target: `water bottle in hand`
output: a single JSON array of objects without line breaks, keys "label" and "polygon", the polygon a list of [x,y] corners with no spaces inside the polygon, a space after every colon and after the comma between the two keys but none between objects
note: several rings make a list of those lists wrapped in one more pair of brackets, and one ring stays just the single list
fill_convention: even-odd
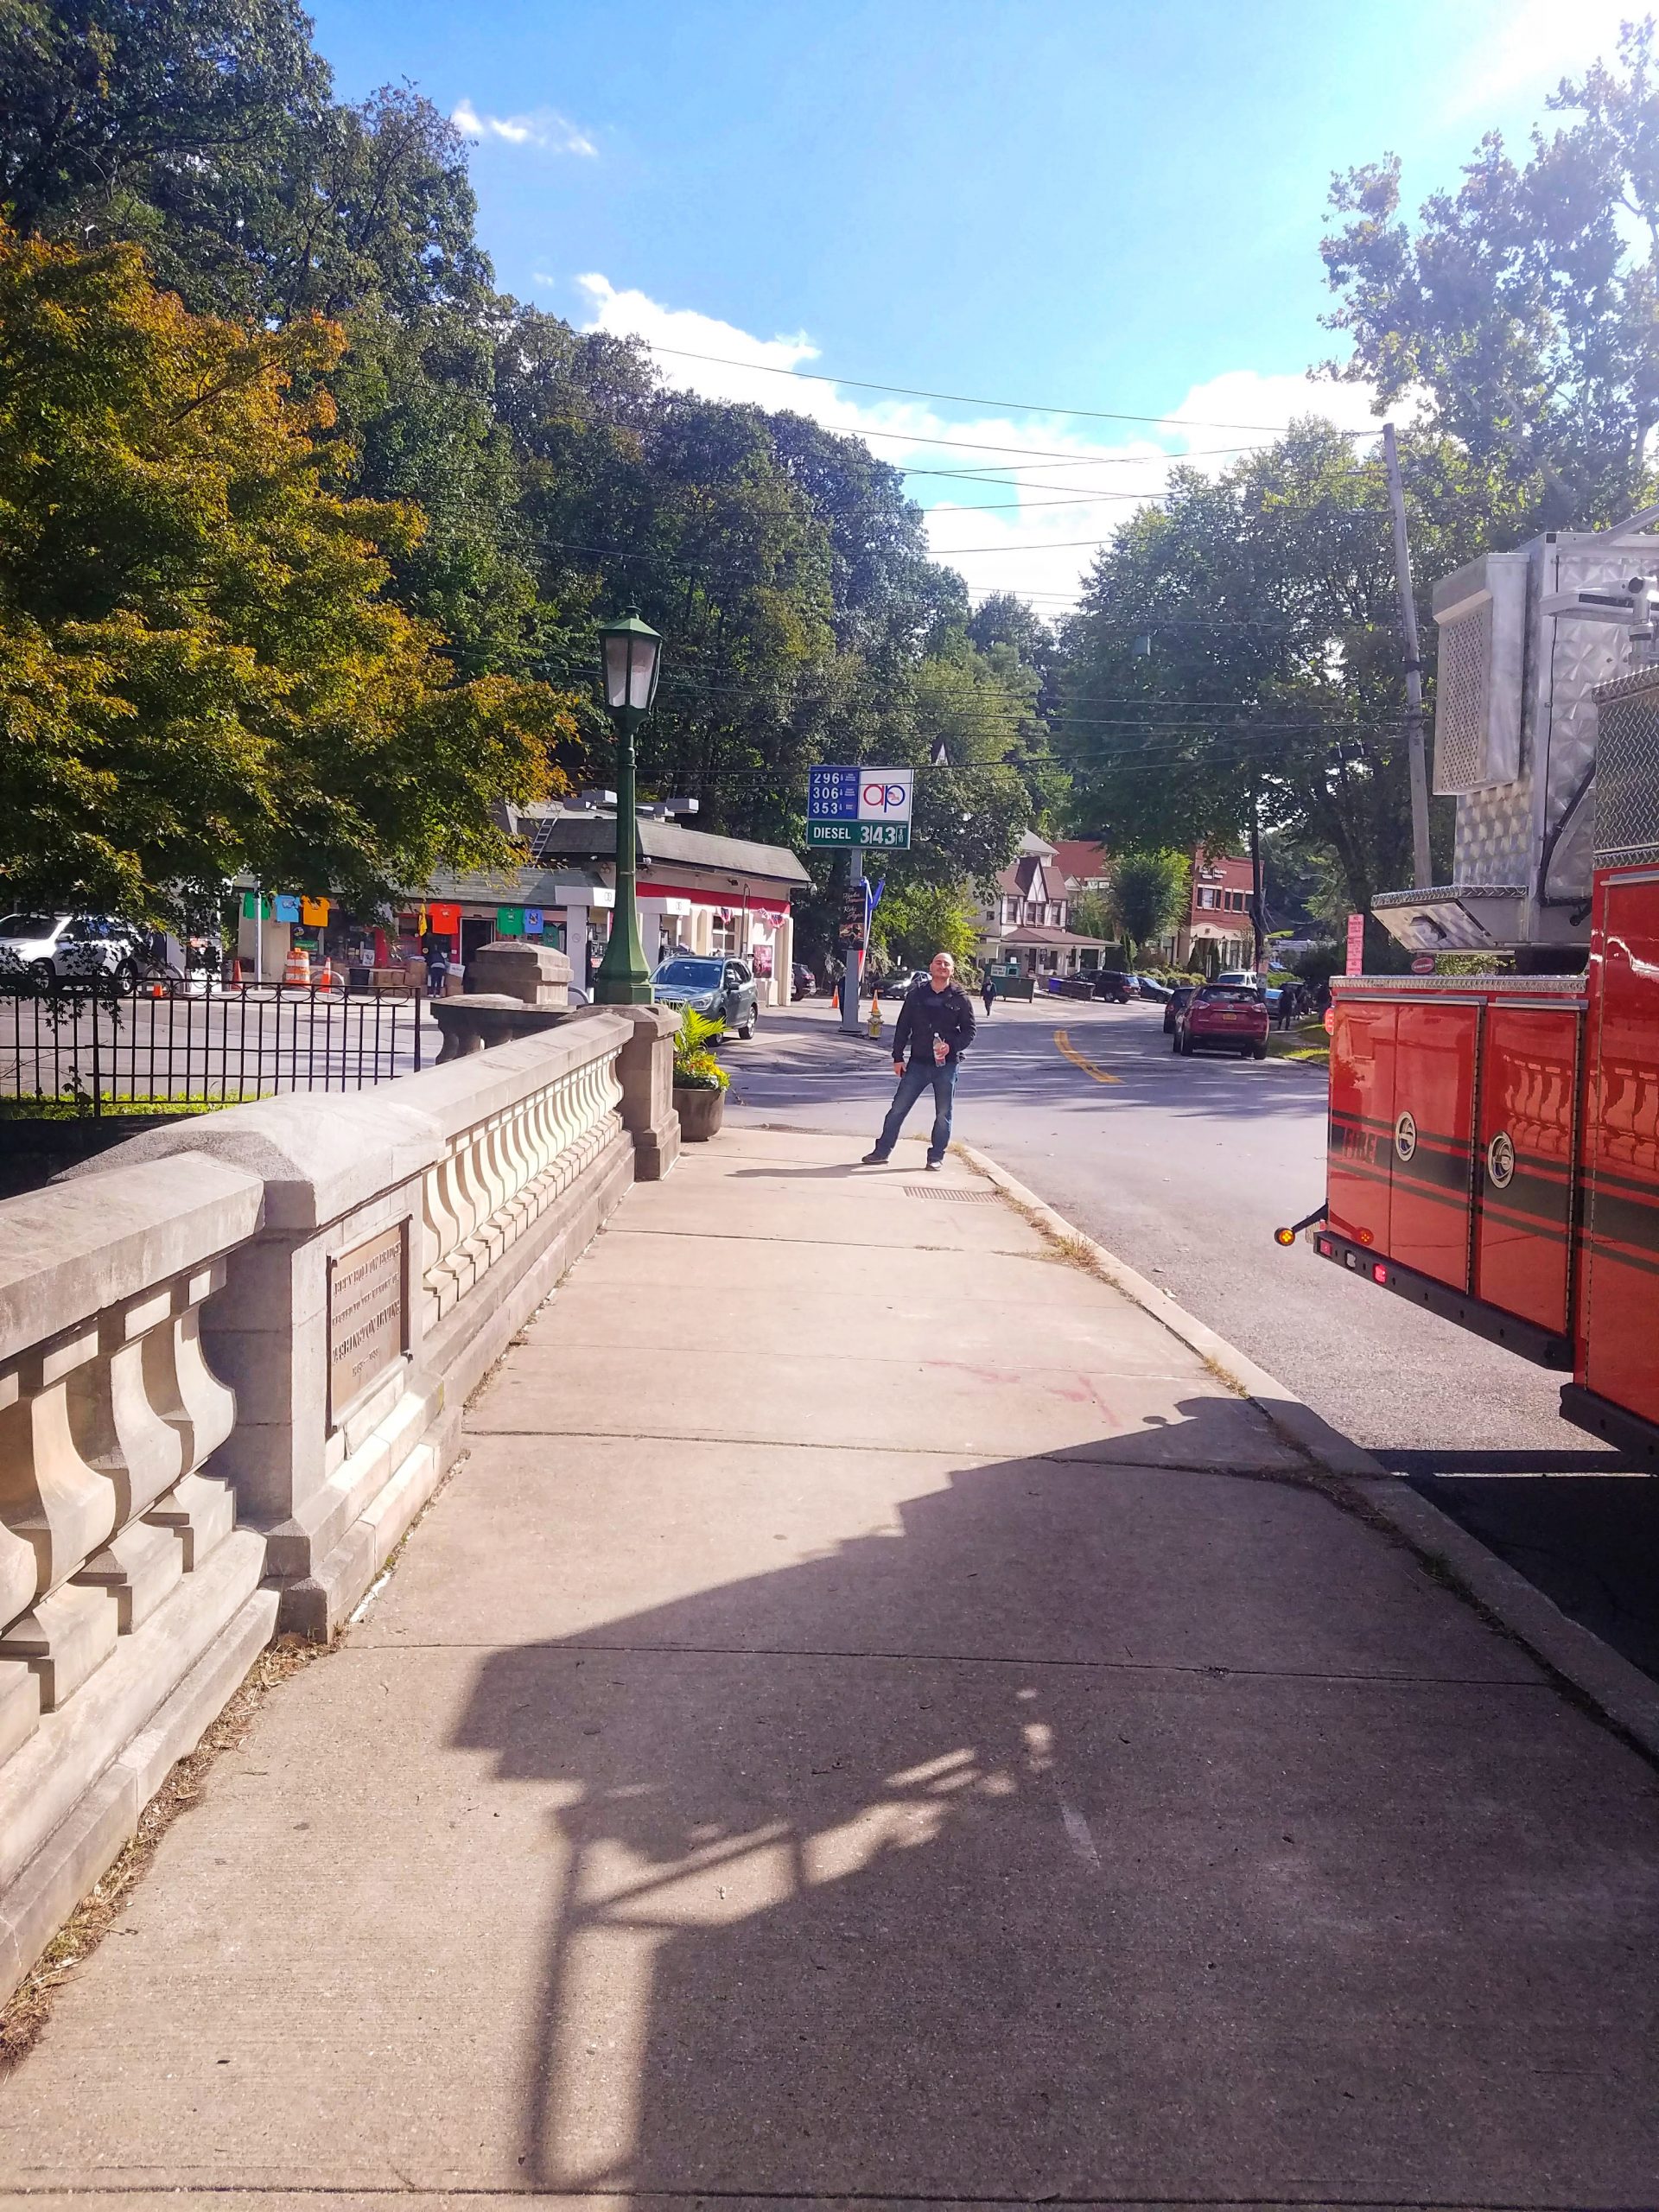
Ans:
[{"label": "water bottle in hand", "polygon": [[943,1065],[947,1060],[949,1054],[949,1048],[943,1038],[936,1037],[933,1043],[933,1057],[937,1065]]}]

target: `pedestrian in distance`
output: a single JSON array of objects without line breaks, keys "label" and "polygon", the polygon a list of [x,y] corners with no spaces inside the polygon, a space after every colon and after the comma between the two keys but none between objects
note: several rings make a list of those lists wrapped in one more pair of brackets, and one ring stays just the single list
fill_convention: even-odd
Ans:
[{"label": "pedestrian in distance", "polygon": [[444,995],[451,960],[451,949],[448,938],[435,930],[429,929],[423,937],[421,949],[426,964],[429,995],[435,998]]},{"label": "pedestrian in distance", "polygon": [[899,1084],[876,1143],[860,1164],[874,1165],[887,1162],[911,1109],[926,1090],[932,1089],[935,1109],[926,1161],[928,1170],[940,1169],[950,1138],[955,1089],[962,1055],[976,1033],[970,1001],[956,981],[954,957],[942,950],[931,962],[926,980],[906,995],[893,1034],[893,1068]]},{"label": "pedestrian in distance", "polygon": [[981,994],[986,1017],[990,1015],[996,994],[995,979],[988,969],[982,979]]}]

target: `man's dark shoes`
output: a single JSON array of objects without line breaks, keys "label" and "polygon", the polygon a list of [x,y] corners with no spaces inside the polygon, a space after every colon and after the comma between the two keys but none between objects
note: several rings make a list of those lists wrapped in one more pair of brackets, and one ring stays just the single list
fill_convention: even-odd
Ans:
[{"label": "man's dark shoes", "polygon": [[889,1155],[874,1150],[862,1157],[859,1164],[867,1165],[886,1164]]}]

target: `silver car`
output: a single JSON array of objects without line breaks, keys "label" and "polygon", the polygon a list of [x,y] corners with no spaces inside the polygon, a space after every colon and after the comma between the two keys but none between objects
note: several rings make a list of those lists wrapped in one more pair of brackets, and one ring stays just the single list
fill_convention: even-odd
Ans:
[{"label": "silver car", "polygon": [[727,1028],[734,1028],[741,1039],[754,1036],[759,1014],[759,985],[747,962],[729,957],[677,954],[663,962],[652,979],[653,1001],[674,1007],[690,1006],[702,1015],[720,1017]]}]

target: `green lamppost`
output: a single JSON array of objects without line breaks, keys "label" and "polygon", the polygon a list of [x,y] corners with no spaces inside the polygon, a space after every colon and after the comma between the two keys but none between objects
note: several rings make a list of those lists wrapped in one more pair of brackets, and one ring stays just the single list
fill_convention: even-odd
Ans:
[{"label": "green lamppost", "polygon": [[611,1005],[650,1004],[652,992],[639,933],[637,907],[637,823],[635,787],[635,730],[652,707],[657,685],[661,639],[632,608],[621,620],[602,626],[599,632],[606,702],[616,726],[616,850],[614,901],[611,934],[594,980],[594,1001]]}]

